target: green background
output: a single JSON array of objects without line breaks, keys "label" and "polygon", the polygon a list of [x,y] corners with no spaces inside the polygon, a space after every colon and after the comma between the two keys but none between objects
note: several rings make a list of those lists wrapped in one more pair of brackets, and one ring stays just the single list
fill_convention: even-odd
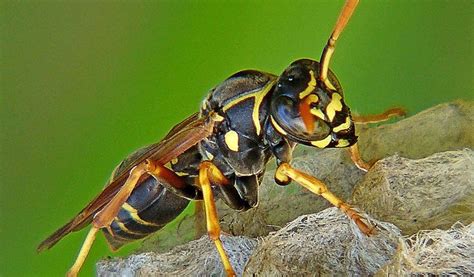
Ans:
[{"label": "green background", "polygon": [[[236,71],[250,67],[278,74],[292,61],[303,56],[318,59],[344,1],[245,1],[220,2],[174,1],[152,2],[78,1],[72,2],[2,1],[0,5],[1,25],[1,145],[0,276],[62,276],[71,264],[85,236],[85,232],[71,234],[54,248],[39,255],[34,251],[38,243],[82,208],[102,187],[113,167],[132,150],[160,139],[174,124],[198,109],[200,102],[208,90]],[[438,103],[460,98],[473,99],[473,1],[363,1],[341,37],[331,66],[345,89],[346,99],[353,111],[365,114],[380,112],[387,108],[402,105],[412,114]],[[92,275],[94,262],[110,254],[101,235],[95,244],[83,270],[83,275]]]}]

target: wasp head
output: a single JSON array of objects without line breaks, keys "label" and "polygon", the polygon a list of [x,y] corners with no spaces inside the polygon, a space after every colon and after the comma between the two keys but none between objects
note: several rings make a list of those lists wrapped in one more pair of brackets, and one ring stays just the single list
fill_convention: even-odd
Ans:
[{"label": "wasp head", "polygon": [[344,102],[342,89],[335,75],[330,70],[326,80],[319,80],[319,62],[307,59],[302,59],[292,63],[280,76],[277,82],[275,90],[272,95],[271,104],[271,120],[274,127],[281,134],[296,142],[321,148],[332,147],[345,147],[353,145],[357,140],[349,108]]}]

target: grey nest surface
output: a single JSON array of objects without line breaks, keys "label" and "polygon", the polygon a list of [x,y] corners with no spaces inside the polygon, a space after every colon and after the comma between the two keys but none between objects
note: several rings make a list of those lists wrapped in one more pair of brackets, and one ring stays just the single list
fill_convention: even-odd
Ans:
[{"label": "grey nest surface", "polygon": [[[260,202],[258,207],[243,213],[236,212],[218,202],[220,221],[224,233],[221,239],[238,276],[304,276],[335,275],[368,276],[449,275],[474,275],[474,147],[474,102],[458,101],[439,105],[397,122],[376,127],[358,126],[359,143],[364,160],[378,160],[366,174],[353,165],[347,152],[339,149],[318,150],[307,148],[299,148],[292,165],[322,179],[334,193],[358,209],[377,230],[377,234],[369,237],[361,233],[355,224],[337,209],[332,207],[324,200],[294,183],[284,187],[276,186],[273,180],[274,171],[269,169],[260,188]],[[159,232],[145,240],[141,249],[129,257],[102,260],[97,265],[97,276],[225,276],[223,268],[214,246],[205,233],[205,224],[200,213],[181,220],[175,229]]]}]

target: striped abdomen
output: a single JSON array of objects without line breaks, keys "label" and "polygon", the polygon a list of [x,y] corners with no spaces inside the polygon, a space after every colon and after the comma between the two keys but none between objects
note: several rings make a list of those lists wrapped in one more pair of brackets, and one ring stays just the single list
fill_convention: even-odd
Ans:
[{"label": "striped abdomen", "polygon": [[102,229],[108,242],[113,249],[118,249],[123,245],[131,241],[143,238],[160,229],[179,215],[185,209],[189,202],[189,200],[178,196],[168,190],[164,187],[151,176],[138,186],[127,200],[122,206],[117,216],[111,224],[109,230],[104,228]]}]

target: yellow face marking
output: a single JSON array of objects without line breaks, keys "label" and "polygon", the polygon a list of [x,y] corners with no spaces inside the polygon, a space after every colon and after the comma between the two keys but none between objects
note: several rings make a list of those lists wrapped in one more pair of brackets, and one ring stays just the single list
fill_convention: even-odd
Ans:
[{"label": "yellow face marking", "polygon": [[171,164],[173,165],[177,164],[178,160],[178,158],[174,158],[171,160]]},{"label": "yellow face marking", "polygon": [[319,101],[319,97],[315,94],[310,94],[308,97],[308,102],[311,103],[317,103]]},{"label": "yellow face marking", "polygon": [[324,114],[320,109],[316,108],[312,108],[310,111],[310,113],[319,118],[323,120],[325,119],[325,115]]},{"label": "yellow face marking", "polygon": [[331,140],[331,135],[328,135],[327,137],[321,140],[313,141],[311,141],[311,144],[319,148],[324,148],[330,144]]},{"label": "yellow face marking", "polygon": [[261,90],[261,91],[255,94],[254,107],[253,106],[252,117],[253,121],[256,131],[257,135],[260,135],[261,131],[261,126],[260,122],[259,117],[260,106],[263,100],[263,99],[268,93],[273,86],[273,84],[277,81],[275,80],[270,82]]},{"label": "yellow face marking", "polygon": [[287,135],[287,132],[284,130],[282,128],[274,119],[272,115],[271,118],[270,116],[271,122],[273,126],[277,131],[278,132],[283,135]]},{"label": "yellow face marking", "polygon": [[[158,225],[144,220],[138,215],[138,211],[133,207],[127,203],[125,202],[122,206],[122,208],[128,212],[135,222],[136,222],[142,225],[149,226],[158,226]],[[122,227],[121,229],[123,230]]]},{"label": "yellow face marking", "polygon": [[307,87],[303,91],[299,93],[299,98],[302,99],[306,97],[308,95],[313,91],[317,84],[316,77],[315,79],[314,73],[311,69],[310,71],[310,80],[307,85]]},{"label": "yellow face marking", "polygon": [[346,118],[345,122],[334,128],[333,127],[333,132],[338,132],[340,131],[349,129],[351,125],[351,120],[349,116],[347,117]]},{"label": "yellow face marking", "polygon": [[336,147],[341,148],[346,147],[350,145],[349,141],[345,139],[341,139],[338,141],[338,145],[337,143]]},{"label": "yellow face marking", "polygon": [[326,108],[326,113],[328,117],[329,121],[331,121],[334,119],[336,112],[337,111],[341,111],[343,106],[341,100],[342,100],[342,96],[341,95],[337,93],[334,93],[333,92],[331,101]]},{"label": "yellow face marking", "polygon": [[233,130],[230,131],[226,133],[224,138],[225,140],[225,142],[229,149],[236,152],[239,150],[239,137],[237,132]]}]

